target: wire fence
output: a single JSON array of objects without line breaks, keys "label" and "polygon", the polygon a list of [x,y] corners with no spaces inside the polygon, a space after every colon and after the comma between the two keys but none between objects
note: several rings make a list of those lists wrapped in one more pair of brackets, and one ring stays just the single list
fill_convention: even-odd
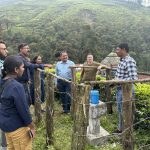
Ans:
[{"label": "wire fence", "polygon": [[[51,143],[47,143],[47,145],[52,144],[54,145],[55,149],[61,149],[61,144],[59,143],[64,143],[66,142],[66,147],[62,144],[65,150],[69,149],[74,150],[78,148],[85,149],[86,145],[89,143],[85,140],[87,137],[87,129],[89,118],[89,109],[90,105],[89,100],[89,95],[90,87],[88,84],[89,88],[86,91],[87,85],[78,85],[78,84],[59,77],[51,73],[47,75],[52,77],[50,83],[52,84],[47,84],[46,89],[46,93],[48,93],[47,97],[46,95],[46,100],[51,102],[50,106],[46,105],[46,115],[50,115],[52,120],[51,121],[53,122],[47,122],[50,123],[46,128],[52,127],[51,128],[51,135],[46,134],[46,140],[50,139]],[[106,136],[111,142],[109,143],[121,143],[118,145],[122,145],[122,149],[127,149],[123,146],[124,144],[122,140],[123,140],[125,135],[127,134],[133,136],[134,136],[134,133],[132,129],[133,128],[137,125],[141,124],[145,121],[149,121],[150,117],[149,116],[145,118],[143,118],[137,122],[132,123],[123,130],[123,132],[117,135],[110,134]],[[64,94],[68,95],[71,99],[71,101],[75,103],[75,109],[70,111],[74,111],[70,114],[72,115],[61,115],[62,108],[61,107],[61,101],[59,101],[59,104],[55,102],[54,104],[55,95],[56,94],[60,94],[58,95]],[[55,81],[54,83],[54,78],[58,78],[63,80],[65,82],[69,83],[73,86],[72,90],[76,89],[76,94],[72,91],[71,93],[69,92],[60,92],[54,88]],[[126,98],[122,101],[122,105],[131,103],[138,101],[141,99],[137,99]],[[107,104],[118,104],[118,102],[116,101],[113,100],[102,103],[102,106],[107,107]],[[137,149],[148,149],[150,145],[148,143],[144,145],[138,145]],[[69,120],[60,120],[57,118],[62,118],[65,117]],[[62,133],[62,137],[58,137],[58,132]],[[37,94],[39,99],[40,99],[40,95],[37,90],[34,91],[39,94]],[[39,111],[38,115],[40,115],[41,111],[42,110],[37,110]],[[51,93],[54,97],[49,97],[50,95]],[[98,139],[101,140],[105,137],[102,137]],[[150,82],[150,78],[149,80],[146,80],[146,82]],[[109,114],[105,114],[106,118]],[[134,144],[131,140],[130,144]],[[60,148],[57,144],[58,142],[60,146]],[[38,75],[39,80],[40,80],[40,76]],[[53,99],[52,102],[49,98]],[[145,100],[141,100],[143,101],[147,101],[146,98]],[[98,119],[101,120],[102,116]],[[67,122],[69,124],[69,128],[67,124]],[[68,139],[65,140],[64,137]],[[36,88],[34,89],[39,89],[40,88]],[[84,139],[86,142],[83,142]],[[38,109],[40,108],[36,108],[34,109]],[[65,135],[63,138],[63,134]],[[70,141],[69,144],[67,142]],[[66,105],[68,104],[67,102]],[[132,113],[131,116],[133,115]],[[40,118],[39,116],[37,117]],[[117,122],[116,125],[117,127]]]}]

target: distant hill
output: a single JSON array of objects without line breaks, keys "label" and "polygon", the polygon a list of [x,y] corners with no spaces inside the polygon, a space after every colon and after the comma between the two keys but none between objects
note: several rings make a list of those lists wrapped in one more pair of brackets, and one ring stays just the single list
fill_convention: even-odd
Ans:
[{"label": "distant hill", "polygon": [[0,0],[0,6],[2,7],[7,5],[7,6],[15,3],[17,0]]},{"label": "distant hill", "polygon": [[[150,52],[150,47],[149,43],[150,39],[150,9],[142,7],[138,5],[131,3],[124,2],[116,0],[46,0],[8,0],[3,3],[2,4],[2,0],[0,0],[0,8],[1,6],[0,15],[0,37],[6,40],[10,46],[11,50],[14,54],[17,44],[23,41],[29,42],[34,54],[38,52],[42,53],[45,61],[54,60],[53,56],[56,51],[61,49],[68,50],[71,55],[71,59],[73,59],[77,62],[83,62],[87,53],[92,52],[94,55],[96,60],[100,61],[110,52],[115,48],[118,43],[123,42],[128,42],[131,49],[131,55],[136,59],[139,66],[140,70],[150,70],[150,62],[149,58]],[[3,5],[8,3],[9,1],[9,5]]]}]

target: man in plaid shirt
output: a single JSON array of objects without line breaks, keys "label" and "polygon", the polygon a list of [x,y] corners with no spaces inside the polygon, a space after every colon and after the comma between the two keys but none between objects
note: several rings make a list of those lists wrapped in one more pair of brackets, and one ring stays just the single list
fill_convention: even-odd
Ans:
[{"label": "man in plaid shirt", "polygon": [[[115,77],[116,80],[134,80],[138,79],[137,73],[137,69],[135,60],[131,57],[130,57],[128,53],[129,51],[129,49],[128,44],[124,43],[122,43],[116,48],[116,52],[118,56],[119,58],[120,56],[120,62],[117,69]],[[113,132],[116,133],[121,133],[122,131],[122,119],[123,121],[122,114],[122,93],[121,86],[118,86],[117,89],[116,97],[117,99],[117,105],[118,109],[119,117],[118,129],[115,131]],[[134,86],[133,88],[133,95],[134,93]]]}]

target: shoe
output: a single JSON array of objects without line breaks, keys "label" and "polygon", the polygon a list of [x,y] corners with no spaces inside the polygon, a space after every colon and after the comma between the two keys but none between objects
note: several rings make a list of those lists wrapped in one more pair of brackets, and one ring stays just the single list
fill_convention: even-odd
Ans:
[{"label": "shoe", "polygon": [[70,111],[66,111],[68,112],[63,112],[66,114],[70,114]]},{"label": "shoe", "polygon": [[7,147],[0,147],[1,149],[0,150],[7,150]]},{"label": "shoe", "polygon": [[62,111],[61,114],[66,114],[70,113],[70,111]]},{"label": "shoe", "polygon": [[122,133],[122,130],[118,130],[118,129],[112,132],[114,133],[111,134],[115,135],[118,135]]},{"label": "shoe", "polygon": [[47,110],[41,109],[41,113],[45,113],[46,111]]}]

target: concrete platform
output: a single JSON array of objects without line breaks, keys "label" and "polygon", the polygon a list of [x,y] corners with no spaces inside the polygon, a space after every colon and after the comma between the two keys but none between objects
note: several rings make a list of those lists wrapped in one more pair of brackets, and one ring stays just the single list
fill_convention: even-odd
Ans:
[{"label": "concrete platform", "polygon": [[105,129],[100,126],[100,134],[95,135],[93,134],[88,134],[87,132],[87,140],[90,145],[94,146],[98,147],[96,146],[100,146],[106,144],[108,141],[109,135],[110,135]]}]

